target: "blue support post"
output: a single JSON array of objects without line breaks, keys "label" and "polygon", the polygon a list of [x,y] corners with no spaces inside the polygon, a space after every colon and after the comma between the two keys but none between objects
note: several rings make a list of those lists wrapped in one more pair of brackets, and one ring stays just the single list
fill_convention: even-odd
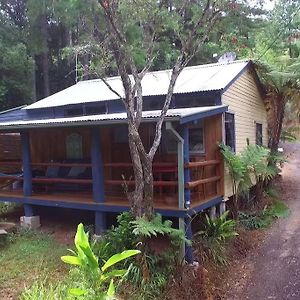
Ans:
[{"label": "blue support post", "polygon": [[[101,145],[100,132],[99,128],[93,127],[91,130],[91,156],[92,168],[93,188],[93,192],[94,202],[101,203],[105,202],[104,185],[104,170]],[[99,234],[106,229],[106,217],[105,213],[101,212],[95,212],[95,234]]]},{"label": "blue support post", "polygon": [[24,213],[26,217],[30,217],[34,216],[33,206],[29,204],[24,204]]},{"label": "blue support post", "polygon": [[[189,130],[188,126],[184,126],[183,129],[184,148],[184,163],[185,165],[189,163],[190,159],[189,148]],[[184,191],[185,205],[186,209],[190,208],[191,196],[191,194],[190,189],[185,187]],[[184,168],[184,183],[190,182],[190,172],[189,168]]]},{"label": "blue support post", "polygon": [[[191,217],[187,216],[189,217],[185,217],[185,228],[186,238],[191,241],[192,241],[192,235],[193,237],[191,225],[192,220]],[[189,264],[193,263],[194,259],[193,256],[193,252],[192,245],[186,244],[185,245],[185,259]]]},{"label": "blue support post", "polygon": [[29,134],[26,130],[26,132],[21,132],[21,137],[22,155],[23,175],[24,180],[23,181],[23,190],[24,196],[31,196],[32,194],[32,175],[31,164],[30,143],[29,138]]},{"label": "blue support post", "polygon": [[106,216],[105,212],[101,212],[97,211],[95,213],[95,233],[96,235],[100,235],[104,233],[104,232],[107,227],[106,220]]},{"label": "blue support post", "polygon": [[[183,128],[182,134],[184,141],[184,150],[183,154],[184,158],[184,163],[185,165],[189,163],[190,159],[189,146],[189,130],[188,125],[184,125]],[[192,241],[192,236],[191,219],[188,215],[185,218],[185,228],[186,238],[191,241]],[[185,244],[185,258],[188,263],[192,263],[193,261],[193,253],[192,246],[188,244]],[[190,189],[185,186],[184,192],[185,208],[189,209],[190,208],[191,200],[191,193]],[[190,182],[190,169],[188,168],[184,168],[184,183]]]}]

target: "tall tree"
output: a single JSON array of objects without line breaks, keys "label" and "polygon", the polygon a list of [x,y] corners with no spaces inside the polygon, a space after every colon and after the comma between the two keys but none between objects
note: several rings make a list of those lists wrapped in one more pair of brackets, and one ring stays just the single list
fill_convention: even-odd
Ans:
[{"label": "tall tree", "polygon": [[[127,194],[135,216],[145,215],[150,220],[153,216],[153,182],[152,163],[161,140],[161,133],[163,122],[171,101],[176,81],[182,70],[201,49],[216,24],[232,7],[232,1],[197,1],[193,0],[181,1],[161,1],[151,0],[147,1],[139,0],[135,1],[129,0],[99,0],[106,25],[101,30],[106,38],[101,45],[105,55],[111,59],[111,63],[115,64],[122,81],[124,89],[124,95],[119,94],[109,86],[102,76],[102,79],[112,91],[116,93],[123,102],[127,113],[129,134],[128,136],[130,152],[133,165],[135,184],[134,190]],[[143,101],[142,80],[148,70],[152,67],[153,63],[159,52],[159,42],[163,40],[176,48],[177,53],[170,76],[169,86],[161,112],[156,124],[155,135],[150,149],[146,149],[139,134],[139,130],[142,119]]]}]

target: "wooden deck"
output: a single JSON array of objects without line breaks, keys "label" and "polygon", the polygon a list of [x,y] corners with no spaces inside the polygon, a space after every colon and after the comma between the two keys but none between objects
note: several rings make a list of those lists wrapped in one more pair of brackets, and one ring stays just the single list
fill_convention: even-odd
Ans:
[{"label": "wooden deck", "polygon": [[[73,193],[69,192],[37,193],[33,193],[33,195],[29,197],[24,197],[22,189],[16,190],[0,190],[0,201],[5,201],[23,203],[27,203],[44,206],[63,207],[75,208],[80,209],[119,212],[129,209],[129,204],[125,196],[113,197],[108,197],[104,203],[96,203],[93,198],[92,193],[87,192]],[[222,197],[220,196],[215,196],[200,202],[192,202],[190,209],[179,209],[177,202],[170,203],[166,203],[161,199],[155,199],[155,209],[159,212],[165,215],[174,216],[185,214],[189,211],[195,210],[199,211],[201,206],[209,207],[210,202]]]}]

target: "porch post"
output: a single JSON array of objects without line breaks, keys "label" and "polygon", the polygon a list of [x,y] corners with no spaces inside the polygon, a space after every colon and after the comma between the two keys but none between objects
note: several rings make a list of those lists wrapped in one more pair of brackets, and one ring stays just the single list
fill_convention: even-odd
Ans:
[{"label": "porch post", "polygon": [[[184,149],[184,155],[183,153],[184,159],[184,163],[185,165],[189,163],[190,162],[189,145],[189,130],[187,125],[186,124],[183,128]],[[191,203],[191,194],[190,189],[185,186],[184,192],[185,206],[187,208],[189,208]],[[189,182],[190,182],[190,169],[185,167],[184,170],[184,182],[185,184]]]},{"label": "porch post", "polygon": [[[184,149],[183,148],[184,165],[188,164],[190,160],[189,145],[189,130],[188,125],[184,125],[183,129]],[[186,216],[185,219],[185,228],[186,238],[191,241],[192,241],[192,235],[193,237],[191,224],[192,220],[190,216]],[[185,258],[188,263],[193,263],[194,260],[192,246],[188,244],[185,244]],[[185,208],[188,209],[190,208],[191,200],[191,193],[190,189],[185,186],[184,191]],[[190,169],[186,167],[184,169],[184,183],[190,182]]]},{"label": "porch post", "polygon": [[[105,203],[104,184],[104,169],[102,155],[102,151],[99,127],[91,127],[91,158],[92,168],[93,190],[93,197],[95,202],[100,203]],[[95,234],[100,235],[106,228],[106,214],[103,212],[95,211]]]},{"label": "porch post", "polygon": [[21,137],[22,155],[23,175],[23,192],[24,196],[31,196],[32,194],[32,179],[31,160],[30,147],[29,134],[27,131],[23,131],[22,133],[21,131]]},{"label": "porch post", "polygon": [[25,217],[30,217],[34,216],[34,213],[33,206],[29,204],[24,204],[24,211]]}]

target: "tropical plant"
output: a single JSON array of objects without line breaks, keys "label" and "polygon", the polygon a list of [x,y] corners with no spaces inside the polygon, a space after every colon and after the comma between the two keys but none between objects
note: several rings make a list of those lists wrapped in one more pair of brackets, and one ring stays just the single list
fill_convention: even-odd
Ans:
[{"label": "tropical plant", "polygon": [[[83,272],[83,276],[86,276],[90,279],[92,288],[97,291],[99,295],[104,298],[107,297],[113,297],[115,293],[114,278],[117,277],[122,277],[126,274],[127,270],[123,269],[112,269],[117,263],[122,261],[128,258],[136,255],[141,252],[138,250],[127,250],[120,253],[115,254],[106,261],[102,267],[99,268],[98,259],[95,255],[92,250],[89,242],[88,235],[84,230],[83,224],[79,224],[77,230],[74,241],[75,243],[76,251],[70,250],[73,255],[69,256],[61,256],[62,261],[68,264],[72,265],[79,266]],[[73,288],[69,290],[69,294],[76,296],[83,296],[89,292],[80,288]],[[107,291],[103,291],[108,281],[110,281],[109,286]]]},{"label": "tropical plant", "polygon": [[269,145],[269,147],[273,153],[277,151],[281,135],[283,122],[285,114],[285,110],[287,102],[296,102],[298,105],[300,92],[299,85],[299,73],[297,68],[295,68],[296,60],[286,56],[279,57],[271,63],[261,61],[256,63],[256,68],[261,80],[264,85],[265,99],[264,99],[266,108],[268,113]]},{"label": "tropical plant", "polygon": [[241,224],[247,229],[251,230],[256,229],[263,229],[269,227],[272,223],[273,219],[281,218],[285,218],[289,215],[290,211],[286,204],[278,200],[273,200],[271,204],[270,205],[265,207],[263,210],[249,213],[239,212],[239,216],[238,219],[240,223]]},{"label": "tropical plant", "polygon": [[200,231],[195,234],[196,236],[199,235],[205,237],[205,239],[217,240],[221,242],[225,241],[230,238],[238,235],[238,234],[235,230],[236,223],[235,221],[230,219],[228,221],[227,219],[229,212],[230,211],[226,211],[225,213],[220,216],[216,218],[211,218],[207,215],[205,215],[206,219],[205,223],[204,224],[204,229]]},{"label": "tropical plant", "polygon": [[247,166],[249,177],[252,181],[252,185],[255,185],[255,198],[258,203],[262,199],[264,189],[264,185],[268,182],[278,173],[278,169],[276,163],[275,163],[278,159],[277,153],[271,154],[270,149],[257,145],[248,145],[245,149],[241,154],[241,158]]},{"label": "tropical plant", "polygon": [[150,238],[154,236],[162,235],[166,235],[170,237],[171,241],[174,243],[180,243],[182,240],[187,242],[183,231],[179,229],[172,228],[172,221],[168,220],[163,221],[161,214],[156,214],[153,220],[149,221],[144,217],[138,218],[130,223],[133,225],[133,234],[139,237],[146,238]]},{"label": "tropical plant", "polygon": [[214,219],[210,218],[207,214],[205,217],[204,229],[198,232],[194,236],[199,239],[204,251],[201,255],[203,257],[207,256],[212,258],[215,262],[223,264],[227,263],[225,252],[225,243],[231,238],[239,234],[235,231],[236,222],[233,220],[227,220],[228,215],[230,211],[226,211],[224,214]]},{"label": "tropical plant", "polygon": [[237,217],[237,213],[239,204],[238,203],[239,197],[242,193],[246,193],[249,189],[251,185],[251,181],[250,179],[246,162],[240,155],[233,152],[230,147],[220,143],[220,150],[223,157],[232,181],[233,205],[233,213],[234,217]]}]

